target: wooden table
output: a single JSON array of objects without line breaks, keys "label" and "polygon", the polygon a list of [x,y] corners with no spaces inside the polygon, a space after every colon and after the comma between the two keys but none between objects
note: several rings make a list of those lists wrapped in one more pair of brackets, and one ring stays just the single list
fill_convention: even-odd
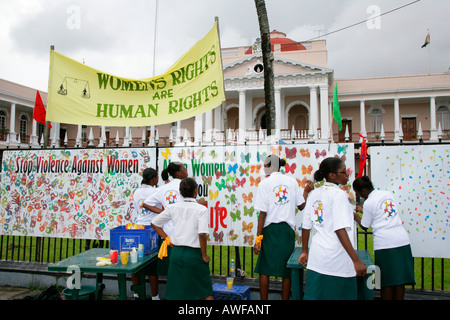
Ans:
[{"label": "wooden table", "polygon": [[126,275],[136,273],[139,278],[139,285],[132,286],[133,290],[138,293],[140,299],[146,299],[145,270],[146,267],[157,258],[158,251],[138,259],[137,263],[131,263],[129,258],[128,265],[123,265],[120,260],[120,253],[117,262],[110,265],[100,266],[96,266],[97,262],[97,257],[102,257],[109,258],[109,253],[110,249],[94,248],[83,252],[48,266],[48,270],[51,271],[67,272],[69,266],[78,266],[81,273],[88,272],[96,274],[96,300],[102,300],[102,292],[104,287],[103,283],[103,274],[117,274],[119,291],[118,300],[127,300],[126,287]]},{"label": "wooden table", "polygon": [[[287,267],[291,269],[291,287],[292,293],[291,300],[302,300],[303,298],[304,269],[298,262],[299,256],[301,255],[302,249],[301,247],[296,247],[287,263]],[[373,300],[373,289],[369,288],[366,284],[370,274],[369,274],[364,277],[357,277],[358,300]],[[359,257],[366,265],[368,267],[373,265],[373,262],[369,252],[366,250],[356,250],[356,252]]]}]

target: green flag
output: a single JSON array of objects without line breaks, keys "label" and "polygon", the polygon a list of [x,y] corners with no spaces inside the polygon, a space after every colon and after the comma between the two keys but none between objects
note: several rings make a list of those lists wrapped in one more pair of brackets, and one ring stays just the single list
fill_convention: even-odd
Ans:
[{"label": "green flag", "polygon": [[336,84],[334,89],[333,104],[333,118],[338,122],[339,126],[339,131],[343,130],[342,129],[342,123],[340,110],[338,98],[337,83]]}]

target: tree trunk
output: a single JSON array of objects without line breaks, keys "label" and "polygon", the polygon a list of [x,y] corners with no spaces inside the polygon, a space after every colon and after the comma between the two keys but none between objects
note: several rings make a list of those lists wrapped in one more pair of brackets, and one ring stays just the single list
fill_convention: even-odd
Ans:
[{"label": "tree trunk", "polygon": [[254,0],[257,12],[260,31],[263,60],[264,70],[264,81],[265,103],[266,117],[267,135],[269,136],[275,133],[271,130],[275,128],[275,113],[274,90],[274,78],[272,62],[273,61],[273,57],[271,49],[270,31],[267,13],[265,4],[265,0]]}]

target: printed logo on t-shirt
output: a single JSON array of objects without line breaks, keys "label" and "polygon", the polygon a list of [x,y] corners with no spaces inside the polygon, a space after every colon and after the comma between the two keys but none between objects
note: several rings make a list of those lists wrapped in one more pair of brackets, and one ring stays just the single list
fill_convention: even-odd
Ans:
[{"label": "printed logo on t-shirt", "polygon": [[279,185],[274,188],[273,191],[275,198],[275,204],[278,205],[284,205],[288,203],[289,201],[288,195],[289,191],[288,187],[284,185]]},{"label": "printed logo on t-shirt", "polygon": [[164,194],[165,200],[167,205],[175,203],[179,200],[179,196],[177,192],[173,190],[169,190]]},{"label": "printed logo on t-shirt", "polygon": [[397,210],[395,204],[393,200],[386,200],[381,203],[381,209],[384,214],[385,218],[385,220],[387,220],[391,219],[396,216],[397,212]]},{"label": "printed logo on t-shirt", "polygon": [[316,200],[313,204],[313,211],[314,213],[313,220],[314,218],[313,222],[315,225],[316,226],[322,226],[323,220],[323,204],[320,200]]}]

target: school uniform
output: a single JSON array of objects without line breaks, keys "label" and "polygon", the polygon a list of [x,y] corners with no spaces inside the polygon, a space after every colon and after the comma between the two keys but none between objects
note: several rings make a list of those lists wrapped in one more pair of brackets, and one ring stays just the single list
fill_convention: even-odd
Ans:
[{"label": "school uniform", "polygon": [[183,200],[171,205],[167,206],[164,211],[153,220],[154,225],[160,227],[170,221],[173,221],[173,232],[170,241],[173,245],[168,273],[166,292],[165,299],[172,300],[197,300],[213,295],[212,286],[212,282],[208,263],[203,260],[200,245],[199,234],[204,233],[209,234],[208,221],[208,211],[206,207],[197,203],[195,199],[189,198],[184,198]]},{"label": "school uniform", "polygon": [[363,215],[361,221],[361,225],[365,228],[372,227],[375,264],[380,267],[381,279],[381,287],[388,286],[408,284],[415,284],[414,271],[414,261],[411,250],[410,241],[407,233],[403,226],[393,194],[387,191],[373,190],[363,204]]},{"label": "school uniform", "polygon": [[[157,214],[144,208],[143,205],[144,201],[158,189],[153,186],[144,184],[134,192],[133,197],[135,211],[137,212],[136,223],[137,224],[148,226],[151,225],[153,218],[157,216]],[[155,262],[151,263],[147,269],[147,274],[152,275],[157,275],[157,271],[158,261],[153,261]],[[161,208],[161,205],[156,206]]]},{"label": "school uniform", "polygon": [[304,210],[303,223],[302,229],[310,230],[314,227],[316,232],[312,238],[308,256],[307,267],[307,273],[304,299],[337,299],[344,300],[357,298],[357,288],[356,273],[353,262],[337,237],[336,230],[345,229],[353,247],[354,241],[353,230],[354,226],[353,213],[353,209],[348,199],[348,195],[336,185],[332,183],[325,182],[323,186],[316,189],[310,193]]},{"label": "school uniform", "polygon": [[295,208],[305,202],[301,191],[296,180],[279,172],[274,172],[260,183],[256,194],[254,208],[259,211],[263,211],[267,213],[262,233],[263,237],[261,244],[261,248],[255,268],[255,273],[271,276],[278,276],[284,278],[290,278],[290,271],[286,266],[287,262],[293,251],[295,246]]},{"label": "school uniform", "polygon": [[[157,214],[148,210],[142,206],[147,198],[151,195],[158,189],[153,186],[147,185],[144,184],[134,192],[133,198],[135,210],[137,213],[136,224],[147,225],[151,225],[151,222]],[[161,208],[161,205],[156,206]]]},{"label": "school uniform", "polygon": [[[145,201],[146,205],[167,208],[171,204],[173,204],[183,200],[183,198],[179,191],[180,179],[173,179],[172,181],[157,188],[155,192],[150,195]],[[158,262],[158,274],[162,276],[167,276],[171,257],[171,253],[172,247],[167,247],[168,256]],[[163,227],[164,232],[172,239],[173,226],[172,221],[168,221]]]}]

